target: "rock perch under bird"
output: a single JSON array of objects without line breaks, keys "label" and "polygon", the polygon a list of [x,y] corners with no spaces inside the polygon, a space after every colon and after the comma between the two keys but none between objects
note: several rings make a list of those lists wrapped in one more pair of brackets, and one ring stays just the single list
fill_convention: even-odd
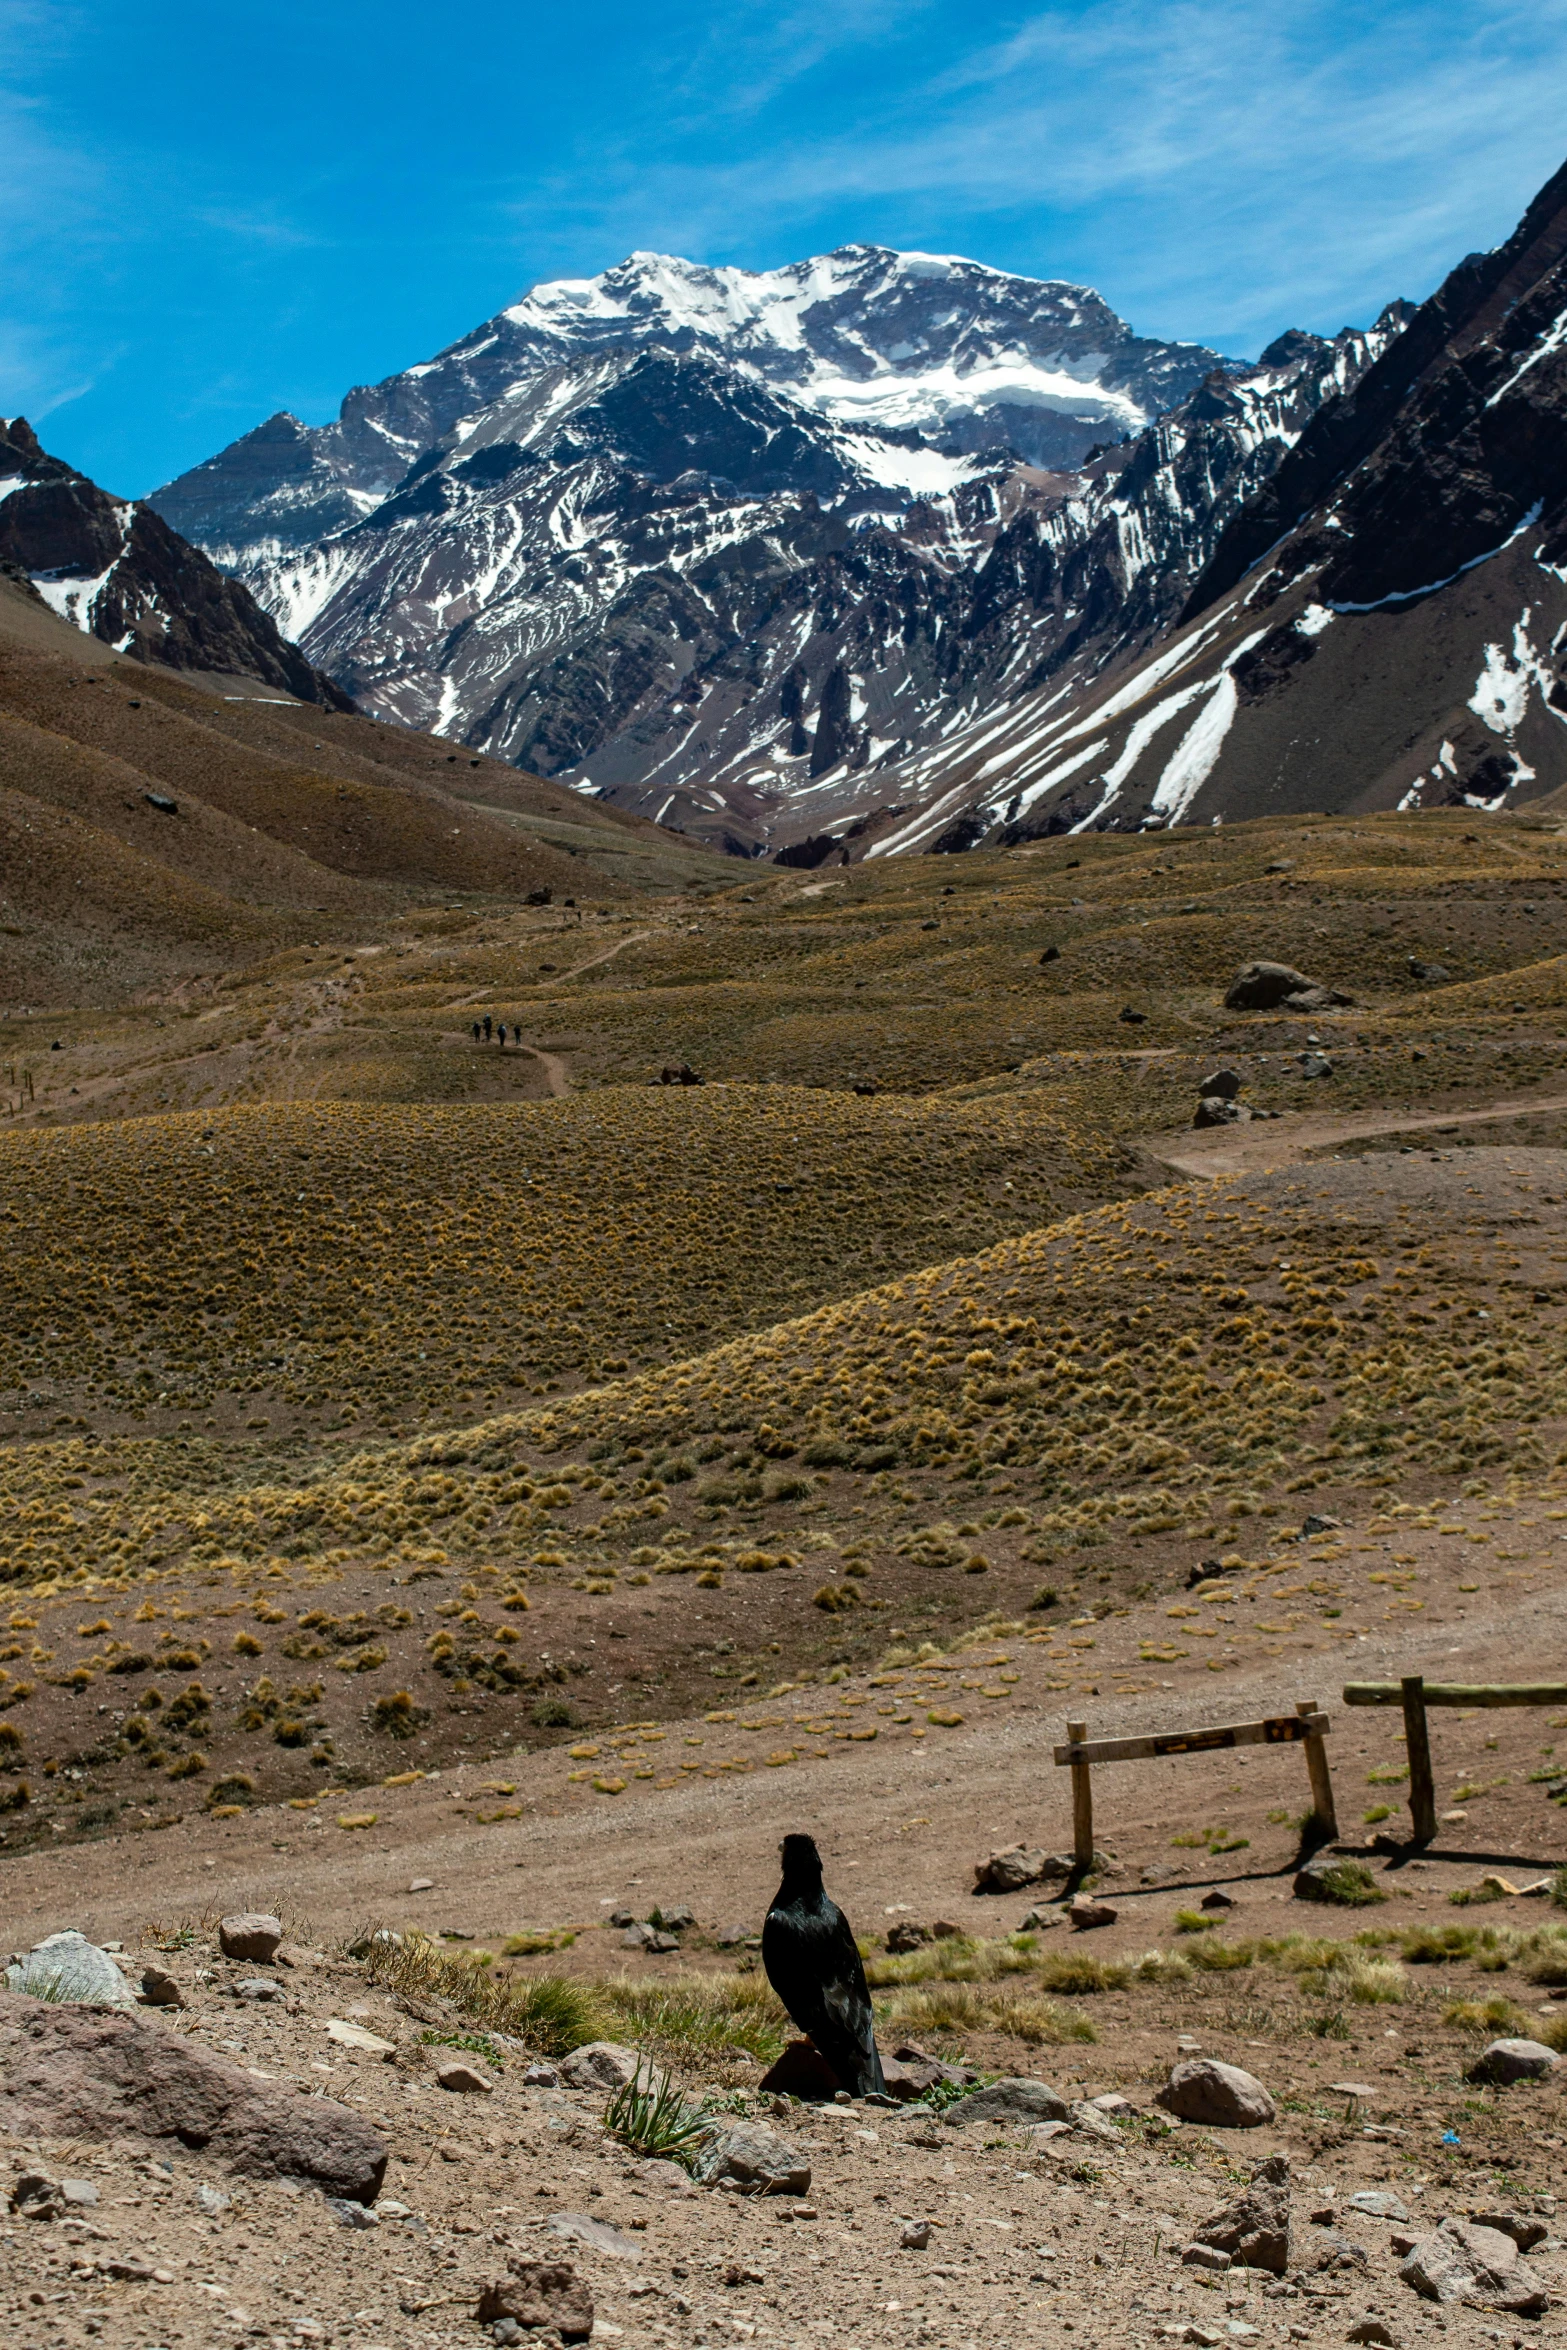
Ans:
[{"label": "rock perch under bird", "polygon": [[847,2091],[857,2096],[885,2094],[885,2082],[875,2039],[871,2001],[859,1952],[845,1915],[825,1893],[821,1857],[811,1836],[791,1833],[781,1842],[782,1880],[762,1929],[762,1957],[768,1979],[796,2026],[806,2034]]}]

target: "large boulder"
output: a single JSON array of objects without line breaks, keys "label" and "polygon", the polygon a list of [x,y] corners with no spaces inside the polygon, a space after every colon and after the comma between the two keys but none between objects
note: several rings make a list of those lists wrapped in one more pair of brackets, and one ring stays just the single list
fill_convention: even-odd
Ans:
[{"label": "large boulder", "polygon": [[1544,2077],[1556,2069],[1561,2060],[1555,2052],[1541,2043],[1525,2038],[1503,2038],[1492,2042],[1470,2068],[1468,2077],[1472,2082],[1505,2085]]},{"label": "large boulder", "polygon": [[6,1968],[8,1989],[55,2003],[130,2010],[137,2006],[134,1990],[112,1957],[72,1929],[48,1936],[24,1956],[14,1957]]},{"label": "large boulder", "polygon": [[1020,2123],[1069,2122],[1073,2109],[1064,2097],[1044,2083],[1021,2077],[1005,2077],[954,2102],[947,2108],[945,2120],[960,2125],[978,2121],[1014,2121]]},{"label": "large boulder", "polygon": [[1275,2104],[1263,2084],[1247,2071],[1212,2058],[1198,2057],[1176,2064],[1154,2102],[1185,2121],[1213,2126],[1243,2128],[1263,2126],[1276,2118]]},{"label": "large boulder", "polygon": [[512,2321],[511,2339],[516,2339],[515,2328],[530,2332],[552,2330],[564,2341],[586,2340],[593,2333],[595,2314],[591,2293],[570,2263],[514,2258],[509,2264],[510,2274],[483,2287],[475,2314],[479,2322],[499,2329],[506,2320]]},{"label": "large boulder", "polygon": [[750,2194],[804,2194],[810,2186],[811,2170],[806,2156],[771,2129],[757,2123],[744,2123],[727,2130],[716,2130],[703,2145],[693,2165],[693,2174],[700,2184],[711,2186],[730,2184]]},{"label": "large boulder", "polygon": [[1225,995],[1226,1008],[1241,1010],[1271,1010],[1281,1008],[1299,1011],[1313,1011],[1350,1003],[1353,999],[1340,991],[1322,985],[1290,965],[1259,959],[1243,967]]},{"label": "large boulder", "polygon": [[1399,2273],[1402,2281],[1423,2297],[1440,2303],[1475,2302],[1523,2316],[1542,2316],[1549,2298],[1538,2277],[1527,2266],[1510,2234],[1482,2225],[1449,2217],[1414,2246],[1404,2258]]},{"label": "large boulder", "polygon": [[334,2100],[304,2095],[263,2082],[140,2014],[100,2014],[21,1996],[0,2009],[0,2126],[13,2137],[102,2140],[123,2137],[169,2140],[205,2150],[243,2176],[304,2178],[330,2193],[362,2203],[373,2202],[383,2181],[389,2151],[367,2120]]},{"label": "large boulder", "polygon": [[1254,2171],[1245,2192],[1215,2213],[1195,2231],[1194,2243],[1228,2253],[1233,2265],[1251,2267],[1282,2276],[1291,2264],[1290,2162],[1287,2154],[1279,2153],[1266,2158]]}]

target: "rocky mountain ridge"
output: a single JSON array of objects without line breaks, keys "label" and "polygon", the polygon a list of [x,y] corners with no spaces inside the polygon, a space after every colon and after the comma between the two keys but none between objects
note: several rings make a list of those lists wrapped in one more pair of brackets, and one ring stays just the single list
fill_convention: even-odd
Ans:
[{"label": "rocky mountain ridge", "polygon": [[[957,264],[854,247],[825,261],[765,275],[704,271],[642,255],[599,280],[539,289],[474,339],[346,410],[317,435],[279,419],[158,496],[162,508],[243,572],[282,625],[368,709],[497,755],[745,855],[777,853],[866,822],[905,796],[882,776],[1067,661],[1092,670],[1177,612],[1223,528],[1322,402],[1360,374],[1397,328],[1396,311],[1367,334],[1283,337],[1251,370],[1216,363],[1213,352],[1140,342],[1092,294]],[[376,496],[363,485],[447,416],[500,383]],[[1070,405],[1078,468],[1054,473],[1019,453],[1061,447]],[[1173,393],[1180,404],[1127,440],[1126,428]],[[1007,366],[1014,399],[990,399]]]},{"label": "rocky mountain ridge", "polygon": [[0,419],[0,566],[30,585],[57,615],[126,655],[183,670],[224,672],[259,679],[304,701],[347,712],[351,698],[288,642],[242,582],[228,576],[185,540],[146,502],[116,499],[64,462],[46,453],[25,418]]}]

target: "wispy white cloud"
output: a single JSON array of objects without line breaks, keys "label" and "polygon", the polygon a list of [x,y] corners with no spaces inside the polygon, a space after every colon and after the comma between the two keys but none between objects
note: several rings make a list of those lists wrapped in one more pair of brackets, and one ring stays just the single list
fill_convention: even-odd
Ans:
[{"label": "wispy white cloud", "polygon": [[779,82],[792,121],[766,120],[751,148],[719,154],[676,135],[652,161],[640,124],[620,151],[599,149],[589,195],[565,173],[517,207],[525,223],[560,201],[579,235],[597,218],[613,243],[626,222],[626,241],[739,258],[749,242],[776,256],[782,239],[831,215],[891,241],[955,243],[950,223],[961,219],[969,250],[1048,273],[1089,274],[1157,331],[1246,339],[1291,318],[1340,321],[1400,291],[1422,292],[1475,236],[1499,237],[1567,144],[1567,0],[1474,0],[1444,12],[1421,0],[1301,0],[1289,11],[1259,9],[1253,0],[1093,0],[1041,10],[917,73],[867,73],[850,114],[799,104],[815,68],[864,37],[852,11],[805,6],[781,22],[779,48],[798,68]]}]

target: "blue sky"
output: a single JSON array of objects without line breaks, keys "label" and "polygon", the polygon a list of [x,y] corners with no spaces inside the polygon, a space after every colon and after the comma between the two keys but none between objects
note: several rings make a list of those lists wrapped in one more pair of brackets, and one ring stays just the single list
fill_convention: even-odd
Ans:
[{"label": "blue sky", "polygon": [[1497,242],[1567,151],[1567,0],[1067,0],[1036,10],[972,0],[726,0],[726,5],[471,0],[448,10],[387,0],[269,0],[269,5],[0,0],[0,413],[30,415],[48,445],[120,493],[143,493],[281,407],[322,422],[349,388],[430,355],[542,277],[591,274],[640,246],[759,268],[858,239],[967,254],[1006,268],[1091,282],[1140,330],[1253,352],[1287,323],[1327,329],[1368,319],[1392,294],[1424,295],[1463,251]]}]

